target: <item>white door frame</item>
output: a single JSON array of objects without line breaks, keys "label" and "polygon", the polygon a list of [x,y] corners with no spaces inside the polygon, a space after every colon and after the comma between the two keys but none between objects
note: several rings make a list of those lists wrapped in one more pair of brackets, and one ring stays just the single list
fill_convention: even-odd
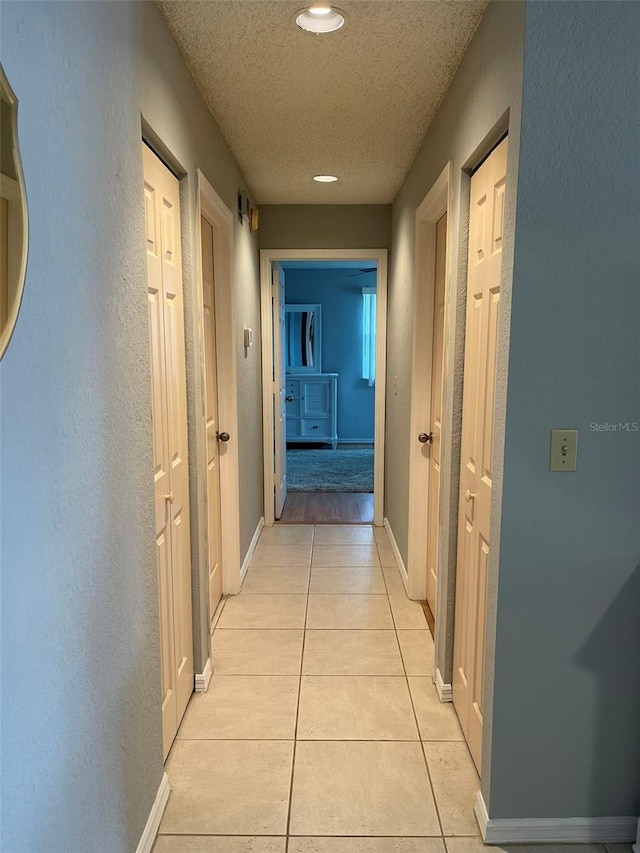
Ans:
[{"label": "white door frame", "polygon": [[273,409],[273,339],[271,309],[271,267],[273,262],[293,260],[318,261],[352,260],[377,262],[376,376],[375,387],[374,478],[374,526],[384,526],[384,455],[387,323],[387,287],[388,249],[263,249],[260,253],[262,360],[264,489],[264,517],[266,526],[274,525],[274,474],[273,470],[274,436]]},{"label": "white door frame", "polygon": [[[235,315],[233,295],[233,237],[234,219],[233,214],[198,168],[197,177],[196,225],[194,231],[196,242],[196,274],[201,362],[202,388],[204,384],[205,359],[203,316],[202,248],[201,244],[200,221],[202,215],[213,225],[216,346],[218,377],[218,412],[220,428],[230,434],[230,440],[220,447],[221,549],[223,594],[236,594],[240,588],[239,493],[237,384]],[[206,459],[206,432],[204,403],[200,413],[203,423],[201,432],[202,445],[199,449],[198,459]]]},{"label": "white door frame", "polygon": [[[424,451],[425,445],[419,443],[417,437],[420,432],[428,432],[431,421],[431,398],[432,338],[435,279],[436,225],[441,217],[452,210],[452,176],[453,164],[450,160],[416,211],[415,219],[414,306],[414,321],[411,396],[409,476],[409,515],[408,522],[407,591],[410,599],[425,600],[427,585],[427,529],[429,468],[430,458]],[[453,217],[448,215],[446,239],[444,332],[443,345],[443,396],[447,393],[448,380],[451,375],[451,366],[446,364],[447,342],[447,319],[450,315],[451,256]],[[451,478],[452,472],[442,459],[441,478]],[[437,584],[436,599],[441,596],[441,584]]]}]

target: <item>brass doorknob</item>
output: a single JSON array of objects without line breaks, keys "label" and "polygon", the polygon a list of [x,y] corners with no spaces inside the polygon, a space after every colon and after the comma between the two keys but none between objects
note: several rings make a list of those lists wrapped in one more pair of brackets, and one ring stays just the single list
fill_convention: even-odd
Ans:
[{"label": "brass doorknob", "polygon": [[230,436],[228,432],[216,432],[216,437],[218,441],[223,442],[227,442],[230,440]]},{"label": "brass doorknob", "polygon": [[433,443],[433,433],[431,432],[429,433],[420,433],[418,436],[418,441],[423,444],[428,443]]}]

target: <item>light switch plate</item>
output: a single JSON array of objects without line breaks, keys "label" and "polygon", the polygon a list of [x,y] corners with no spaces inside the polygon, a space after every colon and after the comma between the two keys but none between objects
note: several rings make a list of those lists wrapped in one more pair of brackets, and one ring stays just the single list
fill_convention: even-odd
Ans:
[{"label": "light switch plate", "polygon": [[575,472],[577,469],[577,461],[578,429],[551,429],[550,454],[550,458],[549,471]]}]

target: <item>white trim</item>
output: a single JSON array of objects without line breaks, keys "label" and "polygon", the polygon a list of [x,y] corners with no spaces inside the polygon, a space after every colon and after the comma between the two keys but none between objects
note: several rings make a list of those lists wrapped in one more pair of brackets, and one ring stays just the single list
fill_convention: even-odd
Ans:
[{"label": "white trim", "polygon": [[[211,621],[211,628],[210,635],[212,635],[216,627],[221,615],[223,609],[227,601],[227,597],[223,595],[220,599],[218,603],[213,617]],[[212,674],[214,673],[214,669],[212,664]]]},{"label": "white trim", "polygon": [[384,510],[384,468],[386,360],[388,249],[310,249],[263,249],[260,253],[262,358],[264,492],[264,522],[266,526],[274,525],[274,482],[273,449],[274,445],[273,402],[273,336],[271,310],[271,266],[273,262],[288,260],[350,260],[373,261],[377,263],[377,300],[375,414],[374,455],[374,526],[382,526]]},{"label": "white trim", "polygon": [[275,427],[272,414],[273,400],[273,356],[272,289],[271,258],[261,249],[260,256],[261,299],[262,381],[263,456],[264,524],[271,527],[275,521],[275,467],[274,463]]},{"label": "white trim", "polygon": [[249,568],[250,563],[261,533],[263,528],[265,525],[265,521],[264,517],[261,517],[258,523],[242,565],[240,573],[240,585],[243,582]]},{"label": "white trim", "polygon": [[203,669],[203,673],[195,673],[195,693],[203,693],[207,691],[210,683],[213,672],[210,658],[208,658]]},{"label": "white trim", "polygon": [[406,592],[408,583],[407,571],[389,521],[385,516],[384,521],[384,528],[386,529],[390,542],[390,543]]},{"label": "white trim", "polygon": [[374,438],[374,524],[379,525],[383,522],[384,510],[385,435],[387,338],[387,327],[388,267],[388,250],[382,250],[376,257],[378,268],[377,274],[376,365]]},{"label": "white trim", "polygon": [[[220,453],[221,536],[223,594],[234,594],[240,590],[240,545],[238,427],[238,398],[236,358],[236,330],[234,296],[234,257],[233,238],[234,218],[232,213],[210,184],[202,172],[197,169],[198,186],[195,229],[199,322],[202,360],[201,367],[204,377],[204,362],[202,298],[201,239],[200,217],[204,216],[213,225],[216,346],[218,381],[218,413],[221,429],[230,433],[231,439]],[[202,438],[206,442],[206,428],[202,429]],[[202,447],[201,458],[206,458],[206,449]]]},{"label": "white trim", "polygon": [[434,680],[435,685],[440,701],[444,703],[453,702],[452,688],[452,684],[444,682],[439,668],[436,668]]},{"label": "white trim", "polygon": [[[425,600],[427,587],[427,524],[429,497],[428,492],[430,457],[430,445],[417,442],[418,433],[431,431],[431,401],[432,339],[435,275],[436,224],[441,217],[452,209],[452,164],[450,160],[416,211],[415,220],[413,340],[409,452],[410,456],[407,568],[409,597],[415,600]],[[447,324],[447,307],[450,297],[452,230],[453,224],[450,214],[447,223],[445,272],[445,327],[443,341],[443,387],[449,376],[445,363]],[[450,477],[451,473],[442,467],[441,478]]]},{"label": "white trim", "polygon": [[136,853],[151,853],[165,808],[170,794],[170,788],[169,779],[166,773],[164,773],[161,780],[156,796],[143,832],[138,845],[136,849]]},{"label": "white trim", "polygon": [[490,819],[482,794],[478,792],[474,811],[485,843],[497,845],[510,844],[561,843],[627,843],[635,838],[637,817],[603,817],[496,819]]},{"label": "white trim", "polygon": [[488,811],[481,791],[478,791],[474,808],[474,812],[483,840],[486,841],[486,833],[489,822]]}]

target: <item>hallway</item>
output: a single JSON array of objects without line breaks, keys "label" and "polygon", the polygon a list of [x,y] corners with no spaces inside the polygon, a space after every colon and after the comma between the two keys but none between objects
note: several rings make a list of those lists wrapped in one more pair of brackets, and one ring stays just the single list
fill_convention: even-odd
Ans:
[{"label": "hallway", "polygon": [[281,525],[263,530],[240,595],[224,601],[213,636],[214,675],[207,693],[193,696],[166,765],[172,790],[154,853],[242,853],[364,853],[441,853],[445,837],[451,853],[469,853],[481,842],[473,812],[478,780],[451,704],[441,704],[432,683],[433,642],[420,606],[406,597],[386,531],[370,527]]}]

